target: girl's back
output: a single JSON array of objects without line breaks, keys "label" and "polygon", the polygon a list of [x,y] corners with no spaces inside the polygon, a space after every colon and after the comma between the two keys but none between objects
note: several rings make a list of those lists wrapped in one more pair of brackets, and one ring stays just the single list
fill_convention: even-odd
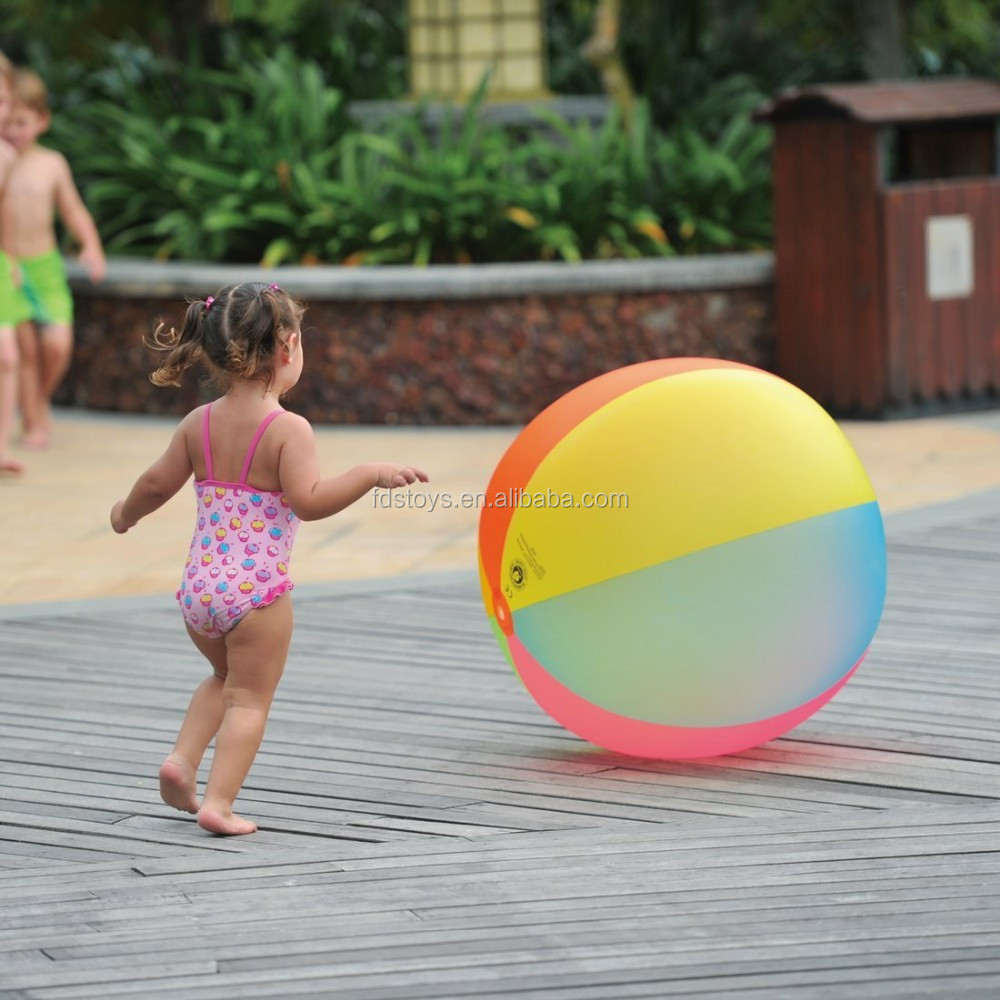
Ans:
[{"label": "girl's back", "polygon": [[[271,413],[286,413],[278,404],[263,405],[231,398],[228,394],[194,412],[185,438],[196,482],[208,479],[225,483],[240,483],[244,462],[264,420]],[[267,427],[258,439],[246,477],[247,483],[257,489],[272,491],[281,489],[278,470],[281,447],[287,435],[281,425],[285,421],[283,417]],[[213,475],[208,472],[204,433],[205,413],[210,407],[209,442]]]}]

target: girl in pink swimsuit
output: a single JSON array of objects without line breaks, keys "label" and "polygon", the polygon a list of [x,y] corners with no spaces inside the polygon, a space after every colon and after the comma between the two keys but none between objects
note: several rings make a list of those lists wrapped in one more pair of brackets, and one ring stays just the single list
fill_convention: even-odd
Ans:
[{"label": "girl in pink swimsuit", "polygon": [[197,499],[197,522],[178,596],[185,621],[192,630],[209,636],[228,633],[250,609],[264,607],[295,586],[287,574],[298,520],[281,490],[257,490],[246,481],[258,444],[271,422],[285,411],[270,410],[255,431],[237,483],[221,482],[213,476],[210,435],[211,403],[203,408],[203,436],[206,479],[194,482]]},{"label": "girl in pink swimsuit", "polygon": [[[195,363],[204,362],[225,392],[219,399],[188,414],[180,423],[168,447],[111,512],[112,529],[122,534],[174,496],[193,475],[197,504],[196,527],[178,596],[188,634],[214,670],[195,690],[174,747],[159,770],[161,796],[168,805],[197,815],[199,826],[220,835],[253,833],[257,825],[233,813],[233,805],[261,742],[272,698],[284,668],[292,630],[290,558],[298,522],[331,516],[376,488],[392,489],[428,479],[420,468],[388,462],[363,464],[333,478],[321,478],[312,428],[304,418],[282,409],[278,399],[298,382],[303,366],[301,319],[304,309],[276,285],[249,283],[231,286],[189,305],[181,331],[159,324],[151,346],[165,355],[151,378],[157,385],[178,384],[182,374]],[[213,737],[217,746],[201,802],[197,796],[197,770]]]}]

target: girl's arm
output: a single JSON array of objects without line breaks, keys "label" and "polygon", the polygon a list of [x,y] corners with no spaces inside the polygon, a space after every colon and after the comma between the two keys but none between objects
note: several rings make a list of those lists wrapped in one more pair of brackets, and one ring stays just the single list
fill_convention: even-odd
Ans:
[{"label": "girl's arm", "polygon": [[321,478],[312,428],[305,419],[296,415],[289,415],[288,420],[288,435],[281,448],[278,473],[279,482],[294,512],[303,520],[316,520],[330,516],[349,506],[375,488],[392,489],[418,481],[427,482],[429,476],[422,470],[413,466],[387,462],[376,462],[357,466],[338,476],[325,479]]},{"label": "girl's arm", "polygon": [[140,476],[127,497],[114,505],[111,512],[111,524],[115,532],[124,533],[136,524],[139,520],[160,507],[176,494],[193,473],[193,469],[185,441],[185,429],[188,417],[179,426],[165,452],[153,465]]}]

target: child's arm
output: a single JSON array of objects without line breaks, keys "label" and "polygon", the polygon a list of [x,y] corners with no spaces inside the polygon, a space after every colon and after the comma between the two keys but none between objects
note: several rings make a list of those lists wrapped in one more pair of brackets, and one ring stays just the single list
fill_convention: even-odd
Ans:
[{"label": "child's arm", "polygon": [[11,168],[17,156],[16,152],[12,146],[4,140],[0,139],[0,189],[1,191],[6,181]]},{"label": "child's arm", "polygon": [[[4,140],[0,138],[0,251],[5,250],[8,235],[5,231],[4,219],[6,215],[7,207],[4,200],[5,196],[4,189],[17,155],[13,147]],[[21,285],[21,278],[20,269],[13,255],[8,258],[11,280],[18,289]]]},{"label": "child's arm", "polygon": [[57,174],[55,194],[56,208],[64,224],[80,244],[81,248],[79,260],[87,266],[89,275],[93,282],[100,282],[104,278],[106,271],[106,262],[100,237],[92,217],[82,201],[73,179],[68,163],[60,157],[60,168]]},{"label": "child's arm", "polygon": [[115,532],[124,533],[136,524],[139,520],[160,507],[176,494],[193,473],[193,469],[185,441],[185,430],[186,418],[178,428],[163,455],[139,477],[128,496],[114,505],[111,512],[111,524]]},{"label": "child's arm", "polygon": [[296,415],[289,415],[288,420],[288,436],[282,445],[279,460],[278,479],[293,511],[303,520],[316,520],[330,516],[351,505],[374,488],[392,489],[419,481],[428,482],[428,476],[422,469],[397,463],[377,462],[357,466],[338,476],[325,479],[321,478],[312,428],[305,419]]}]

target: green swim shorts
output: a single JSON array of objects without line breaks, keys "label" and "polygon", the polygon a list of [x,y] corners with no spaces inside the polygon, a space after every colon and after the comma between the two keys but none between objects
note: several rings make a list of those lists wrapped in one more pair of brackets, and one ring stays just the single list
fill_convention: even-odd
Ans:
[{"label": "green swim shorts", "polygon": [[20,291],[21,297],[27,308],[29,318],[42,325],[53,324],[71,324],[73,320],[73,299],[66,279],[65,266],[61,255],[57,248],[38,256],[18,259],[22,280]]},{"label": "green swim shorts", "polygon": [[28,306],[13,282],[10,258],[0,251],[0,327],[14,327],[19,323],[29,318]]}]

